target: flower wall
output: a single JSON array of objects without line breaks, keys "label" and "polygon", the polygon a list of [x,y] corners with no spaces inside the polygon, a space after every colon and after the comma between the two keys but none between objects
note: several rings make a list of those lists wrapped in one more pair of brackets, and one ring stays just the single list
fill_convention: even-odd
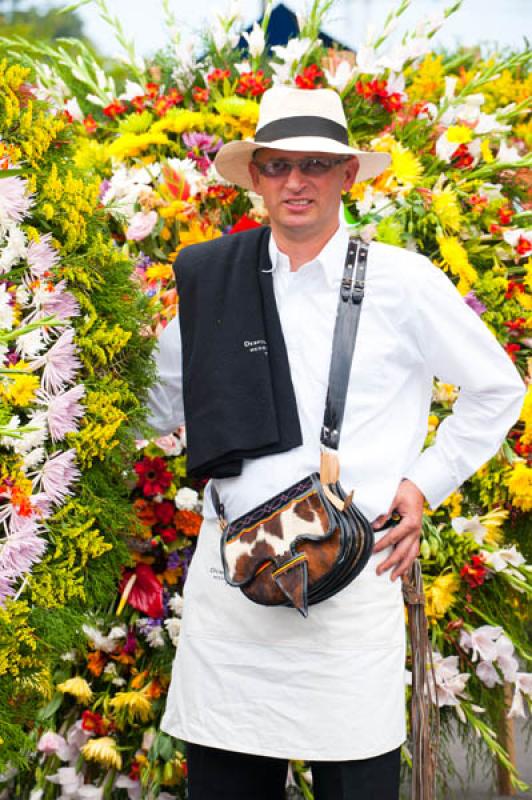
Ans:
[{"label": "flower wall", "polygon": [[[136,337],[137,358],[132,358],[131,303],[142,309],[137,286],[149,307],[149,327],[158,333],[176,311],[171,265],[179,248],[268,222],[259,198],[227,184],[216,173],[211,161],[224,140],[253,135],[261,94],[274,83],[334,87],[343,97],[353,144],[391,153],[391,167],[374,181],[356,185],[344,199],[346,221],[363,237],[423,252],[451,277],[466,301],[493,331],[527,381],[529,377],[532,246],[529,213],[531,125],[526,103],[532,87],[528,53],[484,56],[478,51],[434,53],[430,40],[445,18],[423,20],[395,46],[391,35],[408,5],[404,0],[357,53],[324,50],[319,41],[320,17],[330,4],[316,2],[302,24],[300,36],[283,47],[266,48],[268,17],[244,36],[246,50],[237,49],[241,23],[237,15],[214,15],[201,49],[184,47],[169,17],[169,46],[149,64],[141,63],[115,19],[119,40],[129,53],[129,78],[116,84],[81,45],[42,50],[37,43],[20,48],[19,59],[31,58],[34,71],[28,93],[49,106],[45,124],[68,131],[75,176],[83,175],[83,187],[53,194],[55,161],[47,156],[46,179],[35,187],[18,175],[0,179],[0,209],[11,208],[13,230],[39,211],[37,233],[25,236],[53,261],[50,290],[32,286],[43,279],[28,242],[20,268],[6,267],[2,324],[7,333],[1,391],[3,442],[17,476],[3,478],[0,514],[21,516],[11,487],[20,485],[45,525],[57,525],[47,550],[39,527],[17,575],[4,578],[6,627],[18,615],[36,620],[16,652],[39,659],[43,594],[68,599],[75,573],[67,570],[60,583],[50,546],[69,553],[75,539],[69,528],[102,531],[96,551],[83,551],[91,592],[73,595],[80,600],[57,658],[39,687],[43,705],[30,731],[29,769],[10,777],[21,797],[174,797],[183,798],[186,769],[182,745],[157,731],[179,633],[182,589],[201,520],[201,486],[185,480],[185,431],[154,441],[140,441],[134,458],[123,422],[135,428],[141,393],[116,387],[116,371],[143,386],[150,336]],[[466,742],[476,733],[491,754],[510,766],[497,734],[501,718],[525,716],[532,694],[527,633],[531,548],[525,537],[532,501],[532,391],[529,387],[521,417],[497,455],[436,511],[425,514],[421,550],[435,670],[432,698],[441,708],[444,739],[457,729]],[[70,257],[68,221],[74,201],[88,203],[80,212],[105,258],[86,245],[79,258]],[[458,388],[436,381],[426,437],[429,446],[458,396]],[[40,440],[24,451],[12,436],[40,414],[47,402],[47,455],[36,462]],[[111,525],[102,501],[102,518],[87,519],[87,491],[102,491],[108,480],[119,488]],[[311,796],[303,764],[294,764],[292,778],[306,798]],[[5,235],[1,264],[20,246],[10,228]],[[99,282],[104,270],[106,283],[118,281],[110,306]],[[22,163],[29,155],[5,151],[4,168]],[[107,558],[114,565],[97,580],[99,562]],[[50,229],[60,248],[56,256],[45,233]],[[124,501],[123,470],[128,473],[129,504]],[[112,447],[117,430],[128,440]],[[504,704],[504,686],[510,689],[511,707]],[[120,354],[129,352],[129,368]]]}]

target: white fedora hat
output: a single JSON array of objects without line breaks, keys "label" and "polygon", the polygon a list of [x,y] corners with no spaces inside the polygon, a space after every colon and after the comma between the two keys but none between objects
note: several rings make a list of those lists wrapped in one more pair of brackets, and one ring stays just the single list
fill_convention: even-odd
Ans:
[{"label": "white fedora hat", "polygon": [[220,175],[227,180],[248,189],[254,189],[248,167],[254,152],[260,148],[272,148],[298,152],[317,152],[355,156],[360,161],[356,181],[361,182],[376,176],[386,169],[391,159],[388,153],[360,151],[349,146],[347,122],[340,97],[333,89],[299,89],[286,86],[272,87],[264,93],[259,110],[259,118],[254,139],[237,140],[225,144],[217,153],[214,164]]}]

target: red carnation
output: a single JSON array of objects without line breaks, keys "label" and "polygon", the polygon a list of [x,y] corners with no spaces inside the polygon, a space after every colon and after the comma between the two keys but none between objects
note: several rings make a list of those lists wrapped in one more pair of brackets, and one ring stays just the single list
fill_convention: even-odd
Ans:
[{"label": "red carnation", "polygon": [[157,522],[167,525],[171,523],[173,520],[176,510],[174,503],[168,500],[163,500],[162,502],[154,504],[154,511]]},{"label": "red carnation", "polygon": [[488,571],[484,564],[484,558],[479,555],[473,555],[470,563],[464,565],[460,572],[461,577],[473,588],[479,588],[484,582]]},{"label": "red carnation", "polygon": [[158,494],[163,494],[168,489],[172,482],[173,476],[171,472],[166,469],[166,464],[163,458],[159,457],[152,458],[145,457],[134,465],[134,469],[138,476],[137,485],[146,497],[151,497]]}]

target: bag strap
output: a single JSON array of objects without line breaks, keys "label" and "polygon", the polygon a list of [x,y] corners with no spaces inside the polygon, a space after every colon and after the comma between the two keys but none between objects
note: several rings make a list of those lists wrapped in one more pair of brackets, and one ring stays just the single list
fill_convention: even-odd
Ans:
[{"label": "bag strap", "polygon": [[322,447],[320,470],[320,477],[323,484],[336,482],[339,478],[339,465],[337,454],[339,445],[352,362],[364,294],[369,247],[359,239],[350,238],[341,282],[333,340],[326,401],[320,439]]}]

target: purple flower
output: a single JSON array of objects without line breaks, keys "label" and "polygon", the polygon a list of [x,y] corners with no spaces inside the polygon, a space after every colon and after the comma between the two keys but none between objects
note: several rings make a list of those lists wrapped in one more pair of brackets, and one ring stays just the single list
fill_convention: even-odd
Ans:
[{"label": "purple flower", "polygon": [[14,595],[15,591],[10,579],[0,574],[0,607],[4,607],[6,599]]},{"label": "purple flower", "polygon": [[136,636],[133,629],[129,629],[127,634],[126,641],[123,648],[122,652],[125,654],[132,655],[135,653],[137,642]]},{"label": "purple flower", "polygon": [[47,405],[47,421],[52,440],[54,443],[63,439],[67,433],[74,432],[78,430],[77,420],[84,416],[84,407],[78,402],[85,395],[85,390],[84,385],[80,384],[65,392],[55,395],[46,393],[44,390],[39,390],[38,395],[40,405]]},{"label": "purple flower", "polygon": [[467,305],[479,316],[483,314],[487,309],[487,308],[477,297],[473,291],[471,291],[463,297]]},{"label": "purple flower", "polygon": [[8,535],[4,542],[0,551],[0,571],[4,577],[10,581],[18,578],[30,571],[34,563],[40,561],[46,548],[46,542],[33,532],[29,530],[27,532],[21,531]]},{"label": "purple flower", "polygon": [[44,367],[42,378],[42,385],[45,390],[56,393],[65,386],[73,382],[76,372],[81,368],[81,363],[76,355],[77,347],[73,341],[75,331],[71,328],[67,328],[46,353],[31,362],[32,370]]},{"label": "purple flower", "polygon": [[138,257],[135,263],[135,269],[144,271],[149,266],[153,263],[153,260],[147,255],[142,252],[140,252]]},{"label": "purple flower", "polygon": [[47,460],[43,465],[37,477],[37,482],[41,482],[44,492],[53,503],[62,503],[66,496],[72,494],[70,486],[73,482],[79,478],[80,472],[75,463],[75,450],[71,449],[56,454]]},{"label": "purple flower", "polygon": [[42,278],[45,273],[49,272],[56,266],[59,261],[59,253],[51,244],[52,237],[49,233],[42,236],[39,242],[31,242],[28,247],[26,256],[32,275],[36,277]]},{"label": "purple flower", "polygon": [[187,147],[196,152],[211,153],[217,152],[222,147],[222,140],[218,137],[202,132],[185,132],[182,136],[183,141]]},{"label": "purple flower", "polygon": [[33,204],[33,200],[32,196],[27,194],[27,181],[17,176],[12,177],[5,177],[0,179],[0,228],[11,223],[18,223],[22,221]]},{"label": "purple flower", "polygon": [[104,179],[100,184],[98,198],[101,203],[102,199],[111,186],[111,181],[107,179]]}]

